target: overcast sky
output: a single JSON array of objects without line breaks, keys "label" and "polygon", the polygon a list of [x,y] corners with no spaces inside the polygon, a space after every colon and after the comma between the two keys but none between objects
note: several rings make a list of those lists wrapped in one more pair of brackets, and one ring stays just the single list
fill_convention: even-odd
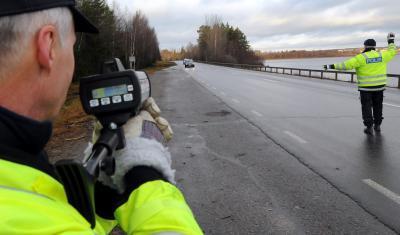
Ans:
[{"label": "overcast sky", "polygon": [[237,26],[245,33],[253,49],[265,51],[270,51],[294,49],[316,49],[339,48],[360,47],[365,39],[370,38],[376,39],[379,46],[386,46],[386,34],[392,30],[400,37],[400,0],[395,0],[108,0],[111,4],[115,1],[121,10],[133,13],[140,9],[149,19],[151,26],[155,27],[160,44],[160,49],[177,49],[190,42],[196,43],[198,27],[205,22],[205,17],[211,15],[219,15],[224,22],[229,22],[230,25]]}]

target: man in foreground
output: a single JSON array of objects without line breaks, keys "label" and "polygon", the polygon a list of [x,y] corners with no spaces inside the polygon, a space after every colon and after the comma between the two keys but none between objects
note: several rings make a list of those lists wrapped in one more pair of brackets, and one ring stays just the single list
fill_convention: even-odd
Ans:
[{"label": "man in foreground", "polygon": [[398,52],[394,43],[395,36],[394,33],[389,33],[387,37],[388,43],[388,51],[376,51],[376,41],[373,39],[369,39],[364,42],[364,52],[341,63],[328,65],[324,65],[324,69],[350,70],[355,69],[357,74],[358,88],[360,94],[362,109],[362,116],[365,127],[364,132],[369,135],[373,134],[372,126],[378,134],[381,130],[382,117],[383,95],[387,81],[387,63],[391,61]]},{"label": "man in foreground", "polygon": [[[116,154],[117,167],[115,176],[104,180],[95,187],[96,223],[94,228],[75,208],[70,205],[64,188],[53,166],[48,161],[44,148],[51,135],[52,123],[63,105],[72,78],[74,67],[73,47],[75,42],[75,31],[94,33],[98,30],[82,15],[76,10],[74,0],[2,0],[0,6],[0,102],[0,234],[108,234],[117,223],[127,234],[198,234],[202,233],[191,211],[179,189],[169,182],[174,182],[174,172],[171,168],[171,161],[169,153],[159,141],[159,136],[169,137],[157,128],[158,124],[150,113],[144,110],[124,126],[127,142],[127,147]],[[142,127],[145,121],[152,123],[154,138]],[[155,102],[150,102],[152,107],[156,107]]]}]

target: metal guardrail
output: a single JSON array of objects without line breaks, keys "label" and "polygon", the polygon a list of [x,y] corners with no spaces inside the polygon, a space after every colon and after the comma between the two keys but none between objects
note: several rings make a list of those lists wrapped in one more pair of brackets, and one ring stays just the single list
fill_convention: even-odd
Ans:
[{"label": "metal guardrail", "polygon": [[[201,61],[197,61],[197,62],[216,65],[237,68],[257,71],[289,75],[307,77],[314,78],[335,80],[344,81],[355,83],[356,81],[355,76],[356,78],[356,72],[349,72],[330,70],[303,69],[301,68],[278,67],[274,67],[261,65],[235,64],[229,63],[209,62]],[[400,74],[387,74],[387,77],[393,78],[397,78],[397,86],[389,86],[392,87],[396,87],[400,89]],[[345,80],[339,79],[339,75],[345,75],[349,79]],[[333,75],[333,77],[327,76],[323,76],[329,74]]]}]

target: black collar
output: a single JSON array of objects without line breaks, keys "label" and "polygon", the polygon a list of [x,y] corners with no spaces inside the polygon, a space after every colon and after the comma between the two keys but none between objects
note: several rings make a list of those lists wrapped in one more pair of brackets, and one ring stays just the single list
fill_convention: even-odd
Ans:
[{"label": "black collar", "polygon": [[0,107],[0,158],[6,160],[32,167],[44,172],[56,178],[53,167],[49,162],[46,154],[44,148],[51,136],[52,132],[52,125],[50,121],[40,122],[24,117],[2,107]]},{"label": "black collar", "polygon": [[375,48],[365,48],[363,52],[361,53],[365,53],[371,51],[375,51]]}]

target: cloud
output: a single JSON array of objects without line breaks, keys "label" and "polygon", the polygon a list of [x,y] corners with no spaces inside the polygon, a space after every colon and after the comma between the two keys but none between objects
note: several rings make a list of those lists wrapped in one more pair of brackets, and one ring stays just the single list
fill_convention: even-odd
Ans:
[{"label": "cloud", "polygon": [[378,2],[374,0],[249,0],[195,0],[191,1],[175,0],[113,0],[122,8],[126,7],[129,11],[133,12],[139,9],[148,16],[151,25],[156,28],[161,48],[179,48],[190,42],[195,43],[197,38],[197,28],[204,23],[206,15],[219,15],[224,22],[229,22],[230,25],[237,26],[246,34],[253,48],[261,50],[308,49],[354,47],[361,45],[366,38],[376,38],[378,43],[385,44],[385,37],[388,32],[392,31],[400,33],[399,25],[400,19],[400,2],[391,0],[382,0]]}]

